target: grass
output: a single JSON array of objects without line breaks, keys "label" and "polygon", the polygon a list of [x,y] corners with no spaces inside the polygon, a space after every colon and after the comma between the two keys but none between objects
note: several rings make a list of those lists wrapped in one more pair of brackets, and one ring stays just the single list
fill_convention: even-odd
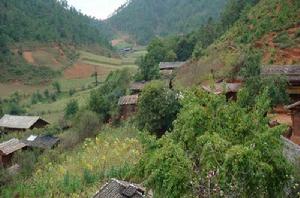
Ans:
[{"label": "grass", "polygon": [[[255,43],[272,32],[278,32],[285,31],[291,27],[295,27],[300,18],[299,11],[300,5],[298,0],[292,0],[288,2],[284,0],[261,0],[258,4],[249,10],[246,15],[236,22],[223,36],[204,51],[205,55],[190,63],[188,67],[181,69],[178,73],[176,84],[180,86],[185,86],[198,85],[203,80],[207,79],[211,75],[211,71],[214,70],[214,74],[216,78],[226,78],[234,72],[243,61],[244,53],[248,48],[256,48]],[[277,38],[280,43],[281,42],[279,47],[284,48],[293,46],[294,40],[287,35]],[[267,41],[263,41],[263,44],[267,45]],[[275,9],[279,7],[282,9]],[[266,60],[268,63],[270,60]],[[274,64],[278,64],[275,61]]]},{"label": "grass", "polygon": [[60,152],[60,148],[44,153],[39,159],[32,177],[26,180],[20,180],[0,190],[0,197],[13,197],[17,194],[21,197],[92,197],[93,195],[105,181],[113,177],[117,177],[121,179],[127,176],[130,171],[132,166],[137,163],[141,155],[142,151],[141,145],[137,139],[137,131],[129,126],[125,126],[120,128],[105,127],[95,139],[87,139],[83,144],[78,146],[73,151],[64,151]]},{"label": "grass", "polygon": [[84,62],[86,61],[91,62],[103,64],[110,65],[116,65],[118,66],[122,64],[122,60],[121,59],[105,57],[105,56],[96,55],[88,52],[82,51],[80,51],[80,59]]},{"label": "grass", "polygon": [[78,92],[72,96],[71,97],[67,96],[61,96],[56,102],[50,103],[46,103],[48,104],[43,103],[32,105],[28,111],[29,114],[34,115],[39,115],[51,123],[57,123],[59,119],[60,118],[64,115],[64,111],[65,107],[70,100],[77,100],[79,104],[80,107],[86,105],[87,101],[88,97],[89,99],[90,90],[85,90],[87,91],[82,91]]}]

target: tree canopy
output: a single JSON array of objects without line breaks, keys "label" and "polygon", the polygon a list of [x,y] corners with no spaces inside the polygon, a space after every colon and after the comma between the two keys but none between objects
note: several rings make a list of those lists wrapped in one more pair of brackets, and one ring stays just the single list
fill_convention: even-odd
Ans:
[{"label": "tree canopy", "polygon": [[69,6],[66,0],[28,0],[24,1],[14,0],[5,0],[0,2],[0,43],[5,43],[9,44],[17,42],[27,42],[31,41],[46,42],[60,42],[81,44],[92,43],[97,43],[108,47],[109,45],[107,38],[109,34],[103,23],[97,20],[84,15],[74,8]]},{"label": "tree canopy", "polygon": [[135,37],[139,42],[143,43],[147,42],[157,35],[162,36],[173,34],[179,34],[191,32],[193,30],[206,22],[209,17],[217,18],[227,2],[227,0],[213,0],[209,1],[203,0],[166,0],[162,1],[158,0],[154,0],[150,1],[146,0],[131,0],[119,8],[112,17],[107,20],[108,24],[120,31],[129,33]]},{"label": "tree canopy", "polygon": [[138,166],[139,172],[157,197],[217,197],[221,196],[230,197],[276,197],[284,194],[284,188],[291,179],[292,168],[283,155],[282,148],[281,135],[286,128],[282,126],[272,128],[268,126],[269,119],[265,116],[271,105],[267,91],[263,91],[256,99],[255,105],[250,108],[241,106],[245,97],[240,97],[237,102],[227,102],[225,96],[210,95],[201,91],[195,90],[184,93],[182,103],[183,107],[174,123],[174,129],[158,141],[149,137],[146,142],[145,153]]}]

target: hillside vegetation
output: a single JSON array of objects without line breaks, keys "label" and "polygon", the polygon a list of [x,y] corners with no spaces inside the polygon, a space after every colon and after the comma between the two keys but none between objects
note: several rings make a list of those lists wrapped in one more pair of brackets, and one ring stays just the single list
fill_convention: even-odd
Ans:
[{"label": "hillside vegetation", "polygon": [[[102,49],[111,49],[108,39],[109,32],[103,23],[95,19],[93,19],[82,14],[74,8],[68,6],[67,1],[63,0],[38,0],[40,1],[31,0],[25,1],[11,0],[0,1],[0,76],[1,82],[16,81],[20,81],[33,84],[31,83],[47,82],[60,74],[56,71],[58,67],[62,68],[71,65],[77,57],[75,52],[76,47],[95,46],[101,46]],[[36,56],[32,56],[32,50]]]},{"label": "hillside vegetation", "polygon": [[223,77],[235,75],[239,71],[249,54],[249,50],[254,50],[261,54],[264,64],[296,64],[300,62],[300,55],[299,51],[300,47],[299,33],[300,29],[299,23],[300,15],[300,2],[296,0],[287,1],[283,0],[261,0],[258,4],[251,8],[244,11],[237,22],[219,39],[212,44],[207,49],[203,49],[195,47],[194,52],[200,49],[201,55],[194,58],[188,66],[182,68],[177,79],[182,84],[186,85],[197,84],[206,79],[213,70],[216,77]]},{"label": "hillside vegetation", "polygon": [[139,42],[144,43],[156,36],[164,36],[172,34],[179,34],[188,33],[206,22],[211,17],[216,19],[226,4],[227,0],[213,0],[209,1],[203,0],[167,0],[163,1],[157,0],[150,1],[144,0],[130,0],[123,6],[118,9],[112,17],[107,20],[107,23],[115,30],[128,33],[136,38]]}]

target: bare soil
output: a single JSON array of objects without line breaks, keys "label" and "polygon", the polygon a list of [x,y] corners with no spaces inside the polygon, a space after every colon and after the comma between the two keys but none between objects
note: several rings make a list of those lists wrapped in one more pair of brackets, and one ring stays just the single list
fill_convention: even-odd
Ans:
[{"label": "bare soil", "polygon": [[23,57],[26,61],[27,62],[31,64],[35,64],[35,59],[34,61],[33,55],[31,51],[25,51],[27,52],[23,52]]},{"label": "bare soil", "polygon": [[296,33],[296,32],[300,30],[300,25],[299,25],[292,28],[290,28],[286,31],[288,34],[290,38],[294,39],[294,40],[296,42],[290,47],[284,48],[280,48],[280,46],[274,42],[274,40],[278,34],[277,32],[273,32],[266,35],[259,40],[255,43],[255,47],[258,48],[263,49],[264,52],[263,57],[263,63],[266,64],[270,64],[270,59],[272,63],[273,64],[291,64],[300,63],[300,44],[299,39],[295,39],[294,38]]},{"label": "bare soil", "polygon": [[80,63],[77,63],[73,66],[69,68],[64,71],[64,77],[67,79],[71,79],[86,78],[92,76],[95,72],[95,71],[97,72],[99,76],[104,76],[109,74],[109,73],[112,69],[99,66],[89,65],[91,64],[82,63],[78,62]]}]

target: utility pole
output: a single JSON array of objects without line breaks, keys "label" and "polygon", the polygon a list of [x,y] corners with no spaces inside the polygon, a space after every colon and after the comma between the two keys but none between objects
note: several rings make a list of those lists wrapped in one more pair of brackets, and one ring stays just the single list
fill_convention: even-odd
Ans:
[{"label": "utility pole", "polygon": [[94,70],[95,70],[93,75],[95,78],[95,84],[97,88],[98,85],[98,74],[96,69],[96,65],[94,68]]}]

